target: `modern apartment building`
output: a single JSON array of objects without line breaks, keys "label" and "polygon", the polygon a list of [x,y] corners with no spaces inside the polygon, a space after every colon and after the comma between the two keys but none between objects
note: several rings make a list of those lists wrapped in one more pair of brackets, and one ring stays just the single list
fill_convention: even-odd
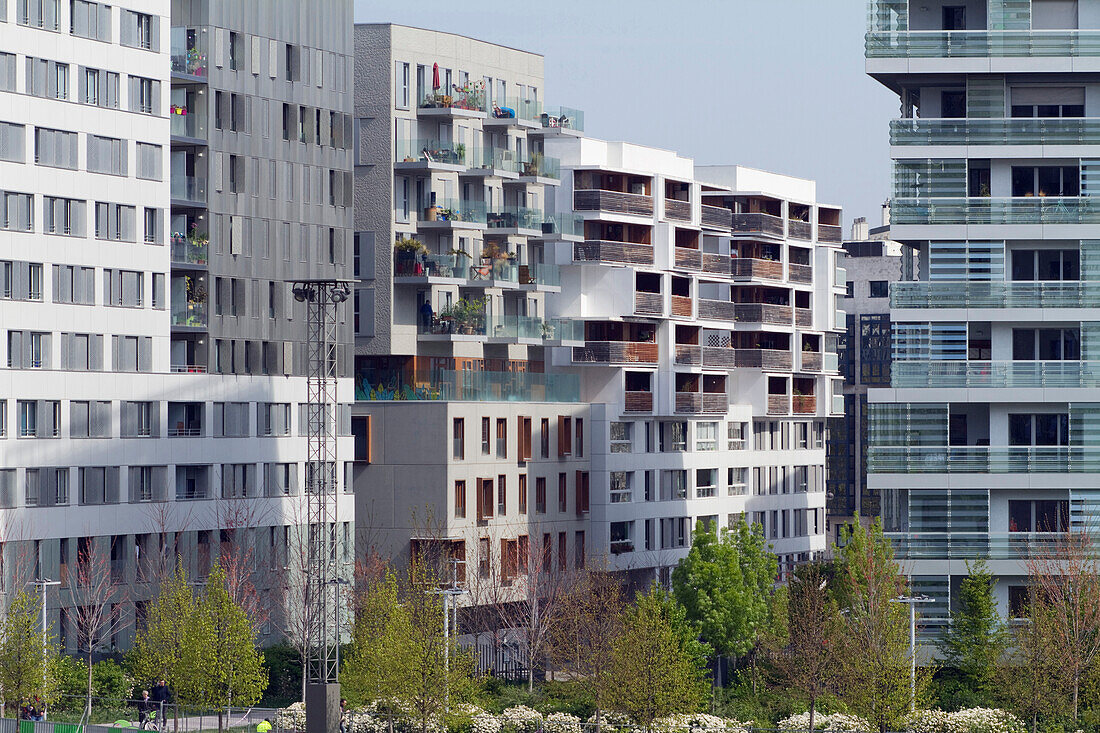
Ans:
[{"label": "modern apartment building", "polygon": [[1042,550],[1044,541],[1071,528],[1095,527],[1098,504],[1095,447],[1096,384],[1092,373],[1098,321],[1091,295],[1097,275],[1099,219],[1092,200],[1097,188],[1094,131],[1100,95],[1083,39],[1100,29],[1100,1],[992,0],[970,3],[878,0],[872,3],[866,48],[868,73],[901,98],[902,118],[891,123],[890,138],[895,171],[890,236],[917,249],[917,282],[896,283],[891,290],[894,359],[890,388],[870,389],[869,487],[882,493],[882,516],[911,575],[914,589],[936,598],[928,616],[943,618],[970,558],[985,557],[998,577],[997,595],[1003,611],[1016,614],[1025,598],[1023,554]]},{"label": "modern apartment building", "polygon": [[[306,452],[305,307],[289,297],[288,278],[342,276],[351,259],[341,251],[351,220],[347,201],[349,162],[351,3],[260,2],[136,0],[110,5],[82,0],[29,0],[0,6],[0,365],[0,511],[4,593],[10,594],[30,580],[60,580],[46,595],[50,622],[68,650],[78,643],[72,607],[87,595],[81,577],[107,572],[126,589],[122,614],[139,619],[158,573],[180,556],[195,576],[202,577],[219,558],[242,557],[260,592],[283,591],[294,555],[294,527],[303,523]],[[339,533],[345,559],[351,561],[353,504],[340,466]],[[336,413],[342,447],[351,458],[350,409]],[[294,137],[280,136],[290,108],[295,116]],[[279,615],[274,607],[264,634],[278,634]],[[341,401],[351,402],[351,380],[340,381]],[[129,629],[103,646],[126,645]]]},{"label": "modern apartment building", "polygon": [[[844,242],[841,262],[846,272],[846,293],[843,301],[847,315],[847,328],[838,350],[845,403],[843,416],[830,421],[827,443],[828,463],[828,532],[832,543],[840,542],[843,527],[857,512],[866,525],[880,514],[878,494],[867,489],[866,461],[867,439],[867,388],[872,387],[888,387],[890,383],[892,332],[889,309],[889,288],[891,283],[911,279],[914,260],[911,249],[891,240],[889,223],[869,229],[866,219],[859,217],[853,223],[851,240]],[[884,206],[884,219],[888,218],[888,206]]]}]

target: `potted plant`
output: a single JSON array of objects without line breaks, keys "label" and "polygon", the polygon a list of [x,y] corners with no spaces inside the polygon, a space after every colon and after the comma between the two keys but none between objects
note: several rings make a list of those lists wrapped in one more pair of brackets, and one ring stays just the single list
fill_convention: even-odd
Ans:
[{"label": "potted plant", "polygon": [[456,159],[454,164],[463,164],[465,160],[466,147],[464,143],[458,143],[454,145],[454,152]]},{"label": "potted plant", "polygon": [[553,323],[546,321],[542,321],[540,326],[542,339],[547,340],[553,340],[555,330]]},{"label": "potted plant", "polygon": [[413,274],[415,270],[416,258],[418,254],[427,251],[426,247],[417,239],[408,237],[402,237],[396,241],[394,245],[396,264],[396,274]]},{"label": "potted plant", "polygon": [[463,249],[459,248],[453,248],[450,253],[455,259],[453,270],[453,276],[456,278],[462,278],[466,275],[468,266],[467,262],[470,258],[470,254]]},{"label": "potted plant", "polygon": [[542,166],[543,158],[543,153],[535,151],[530,154],[529,160],[524,165],[524,175],[532,177],[538,176]]}]

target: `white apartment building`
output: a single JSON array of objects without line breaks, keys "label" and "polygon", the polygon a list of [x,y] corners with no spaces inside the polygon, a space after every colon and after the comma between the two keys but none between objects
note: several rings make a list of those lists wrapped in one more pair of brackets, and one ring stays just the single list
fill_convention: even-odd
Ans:
[{"label": "white apartment building", "polygon": [[[305,362],[289,360],[305,335],[305,306],[293,303],[285,278],[342,275],[340,260],[310,256],[307,267],[288,255],[297,238],[273,238],[287,252],[268,248],[267,233],[286,228],[268,220],[268,131],[279,130],[282,108],[237,100],[254,128],[230,130],[210,101],[248,85],[279,85],[285,96],[332,94],[326,113],[349,114],[348,73],[285,79],[285,53],[332,53],[331,68],[349,68],[350,36],[332,32],[350,23],[351,2],[331,3],[326,13],[293,1],[228,3],[148,0],[106,4],[76,0],[28,0],[0,5],[0,420],[0,583],[7,596],[35,578],[61,581],[46,597],[50,622],[68,650],[77,644],[70,607],[80,602],[77,573],[93,554],[127,591],[123,614],[140,618],[152,588],[152,564],[172,565],[177,554],[199,578],[226,552],[249,553],[259,591],[282,590],[292,553],[291,528],[304,522],[303,486],[307,459]],[[205,287],[248,272],[249,290],[230,285],[233,305],[212,324],[207,319]],[[326,193],[308,204],[330,228],[347,232],[351,211]],[[344,557],[351,562],[353,503],[341,469],[338,502]],[[350,380],[340,380],[340,447],[351,460]],[[254,333],[258,347],[226,347],[221,357],[208,357],[207,338]],[[339,152],[325,141],[326,185],[348,172]],[[237,170],[207,190],[201,165],[222,171],[231,159]],[[285,157],[310,155],[307,142],[293,142]],[[282,201],[287,219],[312,221]],[[129,630],[103,648],[127,644]],[[285,194],[297,205],[304,191]],[[238,161],[247,145],[253,157]]]},{"label": "white apartment building", "polygon": [[891,237],[917,249],[917,282],[895,283],[889,295],[894,336],[891,387],[870,390],[869,486],[882,493],[883,521],[911,575],[914,589],[937,599],[928,610],[929,623],[944,623],[969,559],[985,557],[998,578],[996,593],[1004,613],[1016,616],[1026,602],[1025,554],[1042,552],[1046,542],[1073,528],[1096,528],[1100,474],[1095,457],[1097,324],[1095,289],[1100,221],[1095,204],[1100,91],[1095,54],[1086,42],[1100,30],[1100,1],[976,0],[969,3],[879,0],[872,4],[866,48],[868,73],[902,100],[901,118],[890,123],[890,138],[895,177],[891,216]]}]

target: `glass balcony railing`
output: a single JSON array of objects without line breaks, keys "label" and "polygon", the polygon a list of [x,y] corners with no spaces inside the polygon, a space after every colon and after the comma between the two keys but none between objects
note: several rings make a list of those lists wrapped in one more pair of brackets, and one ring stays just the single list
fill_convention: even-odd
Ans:
[{"label": "glass balcony railing", "polygon": [[514,96],[509,96],[502,100],[494,99],[487,110],[489,119],[498,120],[509,120],[540,121],[542,113],[542,103],[536,100]]},{"label": "glass balcony railing", "polygon": [[997,560],[1019,560],[1029,557],[1057,557],[1059,543],[1064,541],[1065,535],[1057,533],[1038,533],[1022,532],[1000,533],[931,533],[922,531],[910,534],[898,533],[886,533],[898,559],[962,559],[983,558]]},{"label": "glass balcony railing", "polygon": [[441,141],[436,139],[421,138],[417,139],[397,139],[394,162],[399,163],[444,164],[462,166],[467,165],[467,152],[464,144],[451,141]]},{"label": "glass balcony railing", "polygon": [[171,198],[176,200],[201,203],[205,204],[207,198],[206,179],[201,177],[179,175],[174,172],[170,178]]},{"label": "glass balcony railing", "polygon": [[559,266],[552,264],[533,263],[526,265],[518,265],[519,284],[527,285],[554,286],[560,286],[560,270]]},{"label": "glass balcony railing", "polygon": [[430,328],[424,321],[419,324],[418,331],[424,335],[450,335],[483,336],[491,338],[537,340],[545,342],[583,342],[584,321],[569,319],[546,319],[524,316],[487,316],[483,313],[468,314],[443,310],[435,317]]},{"label": "glass balcony railing", "polygon": [[928,30],[924,31],[898,31],[868,32],[865,37],[866,58],[930,58],[953,57],[1079,57],[1100,56],[1100,30],[1018,30],[996,31],[977,30],[955,31]]},{"label": "glass balcony railing", "polygon": [[469,258],[459,255],[423,254],[395,251],[394,255],[394,276],[399,277],[467,277]]},{"label": "glass balcony railing", "polygon": [[832,396],[831,411],[832,414],[844,414],[844,398],[843,394],[836,394]]},{"label": "glass balcony railing", "polygon": [[1100,118],[1006,118],[1002,119],[908,119],[892,120],[890,126],[890,144],[900,146],[923,145],[1029,145],[1052,144],[1100,144]]},{"label": "glass balcony railing", "polygon": [[174,233],[171,238],[171,262],[177,264],[206,265],[208,261],[208,242],[200,238],[190,238],[179,233]]},{"label": "glass balcony railing", "polygon": [[540,116],[541,125],[545,128],[555,128],[576,130],[583,132],[584,128],[584,111],[562,106],[557,107],[548,107]]},{"label": "glass balcony railing", "polygon": [[199,29],[182,27],[173,27],[171,31],[170,53],[171,57],[171,69],[173,73],[200,77],[205,77],[207,73],[207,59],[206,50],[202,42],[204,31]]},{"label": "glass balcony railing", "polygon": [[172,305],[171,312],[171,325],[178,327],[203,328],[208,325],[208,315],[207,302],[186,302]]},{"label": "glass balcony railing", "polygon": [[542,236],[547,238],[557,236],[583,238],[584,234],[583,218],[580,214],[564,213],[545,215],[541,223]]},{"label": "glass balcony railing", "polygon": [[529,177],[539,177],[560,180],[560,161],[558,158],[550,157],[539,154],[534,154],[519,162],[520,174]]},{"label": "glass balcony railing", "polygon": [[441,370],[423,377],[415,376],[410,383],[398,386],[375,384],[364,378],[356,379],[356,401],[381,400],[421,400],[495,402],[513,401],[522,402],[576,402],[580,401],[579,376],[567,374],[549,374],[526,372],[463,371]]},{"label": "glass balcony railing", "polygon": [[916,361],[894,360],[891,372],[892,387],[983,388],[1091,388],[1100,387],[1100,363],[1076,361]]},{"label": "glass balcony railing", "polygon": [[823,360],[823,370],[827,372],[835,372],[839,371],[839,358],[837,353],[831,352],[825,352]]},{"label": "glass balcony railing", "polygon": [[868,472],[873,473],[1074,473],[1100,471],[1100,446],[925,446],[911,445],[907,446],[871,446],[868,450]]},{"label": "glass balcony railing", "polygon": [[896,225],[947,224],[1073,224],[1100,223],[1100,200],[1088,197],[1046,197],[1000,198],[897,198],[892,201],[891,222]]},{"label": "glass balcony railing", "polygon": [[891,282],[890,291],[890,308],[1100,308],[1100,282],[1056,281],[1034,282],[1029,281],[989,282],[970,281],[960,282]]},{"label": "glass balcony railing", "polygon": [[835,286],[841,288],[847,287],[847,276],[846,269],[841,267],[835,267]]},{"label": "glass balcony railing", "polygon": [[207,134],[205,120],[203,115],[191,112],[185,108],[174,105],[171,107],[170,122],[170,132],[172,136],[200,139],[207,139]]},{"label": "glass balcony railing", "polygon": [[486,106],[484,88],[483,84],[477,83],[471,83],[462,88],[454,84],[450,90],[444,89],[424,89],[419,96],[418,105],[419,109],[445,109],[481,112],[486,112]]},{"label": "glass balcony railing", "polygon": [[486,207],[483,202],[452,199],[436,199],[435,205],[425,210],[425,216],[420,220],[420,224],[426,224],[446,222],[456,222],[485,225],[486,221]]},{"label": "glass balcony railing", "polygon": [[468,159],[467,164],[470,170],[502,171],[519,175],[524,168],[512,150],[494,147],[473,148]]},{"label": "glass balcony railing", "polygon": [[490,229],[498,228],[507,229],[523,229],[540,231],[544,215],[541,210],[524,207],[507,207],[501,210],[487,212],[487,224]]}]

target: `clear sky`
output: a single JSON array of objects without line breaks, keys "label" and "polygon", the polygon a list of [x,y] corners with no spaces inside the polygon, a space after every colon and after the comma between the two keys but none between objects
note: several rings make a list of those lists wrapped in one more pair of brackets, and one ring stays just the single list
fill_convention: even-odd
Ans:
[{"label": "clear sky", "polygon": [[545,55],[545,102],[584,109],[587,134],[598,138],[629,141],[675,150],[702,163],[737,163],[817,180],[819,200],[844,206],[846,224],[860,214],[878,226],[881,204],[889,194],[888,120],[897,116],[897,98],[864,75],[863,37],[866,20],[866,0],[446,0],[355,0],[356,22],[390,22],[452,32]]}]

